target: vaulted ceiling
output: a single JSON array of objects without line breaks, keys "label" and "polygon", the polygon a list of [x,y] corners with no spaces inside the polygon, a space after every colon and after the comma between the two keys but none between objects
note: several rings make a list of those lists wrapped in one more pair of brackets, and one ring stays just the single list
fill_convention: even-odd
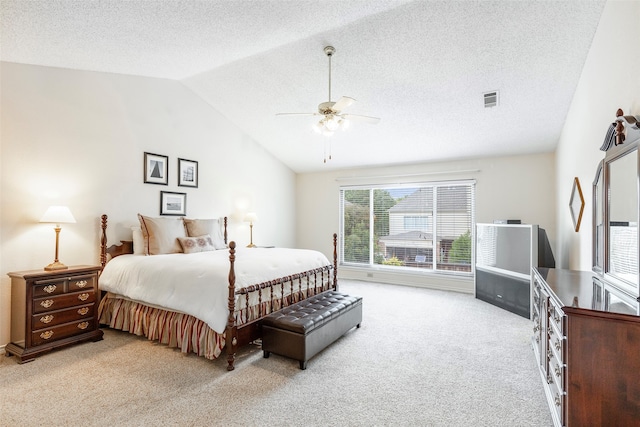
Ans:
[{"label": "vaulted ceiling", "polygon": [[[272,0],[263,1],[125,0],[1,0],[1,57],[3,61],[179,80],[297,173],[339,168],[389,165],[554,151],[605,2],[601,0],[534,1]],[[332,59],[331,101],[345,95],[357,100],[346,112],[382,118],[377,125],[358,122],[328,138],[312,131],[317,116],[276,116],[280,112],[316,112],[319,103],[328,101],[328,59],[322,49],[329,44],[337,49]],[[482,94],[498,90],[498,106],[485,108]],[[331,152],[331,160],[322,161]]]}]

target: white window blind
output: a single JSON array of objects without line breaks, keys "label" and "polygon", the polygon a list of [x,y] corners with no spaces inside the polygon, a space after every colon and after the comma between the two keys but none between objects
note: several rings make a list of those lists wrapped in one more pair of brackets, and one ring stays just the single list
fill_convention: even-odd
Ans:
[{"label": "white window blind", "polygon": [[471,273],[475,184],[470,181],[426,183],[390,186],[379,185],[373,186],[341,187],[340,192],[341,238],[341,263],[353,265],[417,269],[445,272]]}]

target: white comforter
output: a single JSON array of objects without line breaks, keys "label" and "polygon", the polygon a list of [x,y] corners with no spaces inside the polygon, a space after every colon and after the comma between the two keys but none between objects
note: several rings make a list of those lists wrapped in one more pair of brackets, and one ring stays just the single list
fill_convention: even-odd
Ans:
[{"label": "white comforter", "polygon": [[[99,286],[101,290],[118,294],[140,302],[188,314],[204,321],[216,332],[224,333],[228,315],[228,289],[229,255],[228,249],[199,253],[144,256],[145,255],[122,255],[111,260],[106,266],[99,279]],[[331,264],[326,256],[320,252],[309,250],[278,248],[237,248],[235,265],[236,281],[236,289],[317,268]]]}]

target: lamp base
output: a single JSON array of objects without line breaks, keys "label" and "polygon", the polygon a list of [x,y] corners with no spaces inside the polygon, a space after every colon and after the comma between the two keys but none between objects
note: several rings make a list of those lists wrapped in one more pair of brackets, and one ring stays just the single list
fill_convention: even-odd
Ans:
[{"label": "lamp base", "polygon": [[255,248],[256,246],[255,244],[251,243],[248,245],[247,244],[247,248]]},{"label": "lamp base", "polygon": [[45,267],[44,268],[45,271],[50,271],[63,270],[68,269],[68,266],[67,266],[62,263],[58,261],[54,261],[54,262],[50,264]]}]

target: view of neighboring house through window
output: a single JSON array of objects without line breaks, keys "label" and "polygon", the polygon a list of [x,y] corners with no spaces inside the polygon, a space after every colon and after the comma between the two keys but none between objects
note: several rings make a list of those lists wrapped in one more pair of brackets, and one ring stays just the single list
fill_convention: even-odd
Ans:
[{"label": "view of neighboring house through window", "polygon": [[385,266],[436,271],[471,273],[472,253],[472,238],[475,186],[473,181],[457,181],[389,186],[364,186],[342,187],[340,191],[341,233],[341,262],[348,265],[361,266]]}]

